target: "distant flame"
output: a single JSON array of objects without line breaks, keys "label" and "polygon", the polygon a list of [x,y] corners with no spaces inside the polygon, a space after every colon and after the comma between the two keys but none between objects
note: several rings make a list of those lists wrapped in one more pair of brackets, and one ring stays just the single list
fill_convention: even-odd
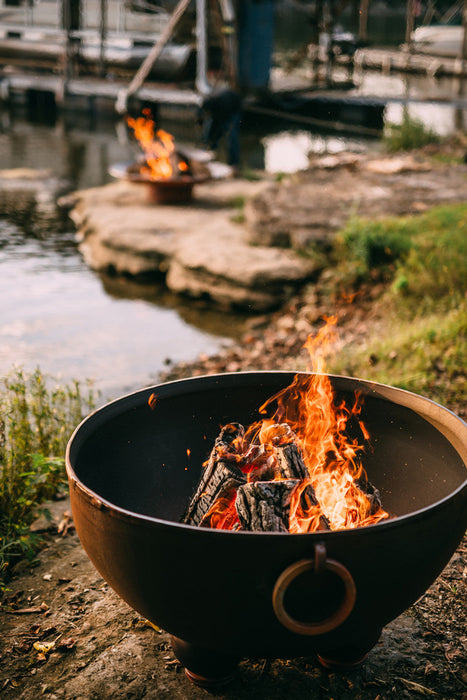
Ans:
[{"label": "distant flame", "polygon": [[[389,515],[378,504],[377,508],[359,484],[367,484],[366,474],[359,459],[364,447],[360,442],[368,441],[369,434],[361,419],[362,397],[356,393],[354,405],[348,408],[344,401],[337,404],[330,378],[324,372],[326,350],[335,338],[336,318],[330,317],[315,337],[310,336],[304,346],[310,354],[312,374],[297,374],[290,385],[267,400],[259,410],[264,414],[275,404],[272,417],[261,420],[250,426],[235,448],[237,452],[236,458],[250,481],[257,479],[259,471],[272,466],[275,460],[274,445],[286,444],[292,440],[298,445],[309,476],[301,481],[293,490],[290,503],[289,532],[311,532],[322,529],[323,517],[333,531],[375,524]],[[236,524],[234,499],[226,499],[214,503],[203,524],[209,527],[230,529]],[[346,432],[350,418],[360,427],[361,439],[347,437]],[[317,501],[310,499],[306,489],[311,484]]]},{"label": "distant flame", "polygon": [[152,180],[172,178],[189,171],[189,165],[177,155],[173,136],[162,129],[155,130],[155,123],[151,117],[150,109],[145,109],[142,116],[135,118],[127,117],[127,123],[132,129],[145,155],[145,164],[140,168],[140,173]]}]

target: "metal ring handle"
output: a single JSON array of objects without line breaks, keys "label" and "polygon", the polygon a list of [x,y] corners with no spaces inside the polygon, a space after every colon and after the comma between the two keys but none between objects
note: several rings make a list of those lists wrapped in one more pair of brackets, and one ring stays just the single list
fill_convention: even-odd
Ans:
[{"label": "metal ring handle", "polygon": [[[305,635],[318,635],[332,631],[346,620],[354,606],[356,598],[356,589],[354,581],[348,569],[339,562],[326,558],[326,551],[324,545],[318,544],[315,548],[315,559],[305,559],[298,561],[286,568],[278,578],[274,587],[272,597],[273,606],[276,616],[283,626],[295,633]],[[345,585],[345,593],[342,602],[336,611],[326,619],[318,622],[302,622],[295,619],[288,614],[284,606],[284,598],[288,587],[294,579],[307,570],[312,570],[317,574],[327,570],[332,572],[339,576]]]}]

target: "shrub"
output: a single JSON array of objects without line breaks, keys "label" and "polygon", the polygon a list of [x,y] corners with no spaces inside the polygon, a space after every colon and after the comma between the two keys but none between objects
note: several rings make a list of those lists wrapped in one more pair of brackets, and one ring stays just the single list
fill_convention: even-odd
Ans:
[{"label": "shrub", "polygon": [[467,292],[467,205],[458,205],[451,207],[438,207],[420,218],[413,230],[412,245],[408,255],[398,261],[392,288],[397,293],[401,293],[415,303],[429,305],[434,302],[438,305],[443,298],[449,298],[450,304],[464,298]]},{"label": "shrub", "polygon": [[374,222],[362,220],[355,218],[346,227],[342,235],[342,241],[346,249],[344,254],[346,258],[350,257],[359,265],[362,275],[373,269],[389,266],[398,259],[407,255],[412,245],[410,237],[402,221],[389,219]]},{"label": "shrub", "polygon": [[43,374],[38,370],[28,376],[21,370],[15,370],[3,379],[0,394],[0,578],[6,578],[11,564],[20,557],[33,555],[38,543],[37,538],[29,531],[29,527],[41,503],[56,496],[59,491],[66,488],[66,477],[64,465],[64,455],[67,442],[73,429],[94,406],[94,397],[91,390],[83,398],[79,384],[75,382],[68,386],[49,387]]}]

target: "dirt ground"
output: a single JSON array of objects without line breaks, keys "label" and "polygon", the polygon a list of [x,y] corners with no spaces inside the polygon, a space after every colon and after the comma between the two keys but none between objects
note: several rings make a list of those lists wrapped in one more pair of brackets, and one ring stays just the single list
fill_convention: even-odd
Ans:
[{"label": "dirt ground", "polygon": [[[169,634],[150,625],[115,594],[95,570],[81,546],[69,515],[69,502],[65,499],[51,504],[52,522],[34,525],[45,537],[46,546],[32,563],[20,562],[0,603],[0,697],[7,699],[35,700],[39,698],[75,700],[108,699],[206,700],[210,697],[228,700],[303,700],[308,697],[326,700],[380,700],[430,696],[447,700],[467,700],[467,535],[463,540],[448,565],[432,586],[416,604],[384,629],[380,640],[361,667],[350,672],[332,672],[323,668],[314,656],[289,660],[243,659],[231,685],[215,692],[196,687],[189,681],[171,649]],[[202,357],[191,363],[170,368],[165,378],[248,369],[291,369],[301,351],[304,338],[318,318],[326,311],[316,299],[301,298],[276,314],[254,318],[241,344],[213,357]],[[360,302],[342,312],[338,322],[346,326],[347,338],[361,334],[366,324],[382,322],[373,312],[371,292]],[[466,406],[453,405],[448,407],[465,417]]]}]

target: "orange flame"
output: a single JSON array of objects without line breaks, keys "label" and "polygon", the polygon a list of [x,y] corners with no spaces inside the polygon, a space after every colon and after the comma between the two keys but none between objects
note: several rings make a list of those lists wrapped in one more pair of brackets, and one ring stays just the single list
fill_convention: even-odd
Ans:
[{"label": "orange flame", "polygon": [[151,113],[149,109],[143,109],[143,115],[135,119],[131,117],[127,117],[127,123],[133,130],[135,136],[144,152],[146,165],[143,165],[140,170],[141,174],[147,176],[150,180],[167,179],[176,176],[181,172],[187,172],[189,168],[188,164],[177,157],[173,136],[167,132],[161,129],[155,130],[155,123],[151,117]]},{"label": "orange flame", "polygon": [[[366,475],[360,461],[360,456],[369,437],[368,431],[359,417],[362,406],[362,397],[356,394],[353,406],[347,407],[344,401],[337,403],[329,376],[324,373],[325,357],[336,336],[336,317],[331,317],[314,338],[310,336],[304,346],[310,354],[312,374],[297,374],[290,385],[267,400],[260,409],[262,414],[270,413],[271,406],[275,405],[273,415],[250,426],[242,439],[243,445],[235,445],[239,452],[235,457],[250,480],[255,480],[257,471],[275,462],[274,446],[294,441],[299,449],[308,473],[293,490],[290,503],[289,532],[311,532],[323,529],[323,518],[331,530],[354,528],[376,523],[389,516],[360,486],[367,484]],[[211,509],[209,526],[227,528],[234,519],[232,515],[232,502],[227,503],[215,503]],[[360,427],[361,439],[351,438],[346,434],[350,418]],[[256,454],[253,460],[246,457],[245,449]],[[317,499],[308,497],[310,485]],[[228,506],[228,513],[223,510]]]}]

